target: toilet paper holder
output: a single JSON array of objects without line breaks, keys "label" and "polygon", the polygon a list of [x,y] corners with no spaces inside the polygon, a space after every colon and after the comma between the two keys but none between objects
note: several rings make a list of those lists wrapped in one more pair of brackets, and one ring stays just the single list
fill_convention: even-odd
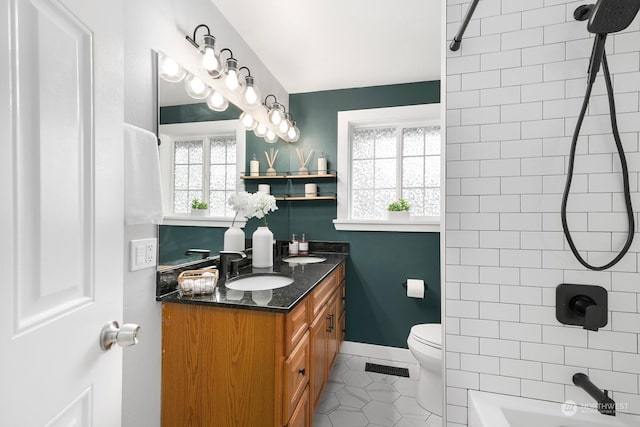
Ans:
[{"label": "toilet paper holder", "polygon": [[[407,283],[408,279],[404,279],[406,280],[402,283],[402,285],[406,290],[407,286]],[[428,285],[425,280],[424,283],[424,285],[425,293],[428,289]]]}]

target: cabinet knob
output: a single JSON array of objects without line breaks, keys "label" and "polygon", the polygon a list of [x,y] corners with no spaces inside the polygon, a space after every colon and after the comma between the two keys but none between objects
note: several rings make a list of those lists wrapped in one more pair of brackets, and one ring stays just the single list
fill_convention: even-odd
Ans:
[{"label": "cabinet knob", "polygon": [[303,376],[304,376],[306,372],[305,368],[300,368],[302,369],[299,369],[298,373]]}]

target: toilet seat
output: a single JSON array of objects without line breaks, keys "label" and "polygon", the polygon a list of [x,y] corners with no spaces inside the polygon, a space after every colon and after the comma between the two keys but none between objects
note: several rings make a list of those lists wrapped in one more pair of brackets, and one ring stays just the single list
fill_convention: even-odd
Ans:
[{"label": "toilet seat", "polygon": [[442,333],[441,324],[420,324],[412,326],[410,333],[410,336],[418,342],[428,346],[436,348],[441,350],[441,342],[442,338],[441,335]]}]

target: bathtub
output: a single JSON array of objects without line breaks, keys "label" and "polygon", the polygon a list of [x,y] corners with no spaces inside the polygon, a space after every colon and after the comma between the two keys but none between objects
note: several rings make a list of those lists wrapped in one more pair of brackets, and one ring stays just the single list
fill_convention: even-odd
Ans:
[{"label": "bathtub", "polygon": [[595,409],[576,406],[564,406],[558,403],[470,390],[468,394],[468,427],[640,427],[640,416],[619,413],[614,417],[600,414]]}]

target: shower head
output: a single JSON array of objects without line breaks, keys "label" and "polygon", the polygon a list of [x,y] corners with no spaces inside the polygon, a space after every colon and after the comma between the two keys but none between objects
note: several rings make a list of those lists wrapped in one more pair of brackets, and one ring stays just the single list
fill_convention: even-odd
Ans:
[{"label": "shower head", "polygon": [[592,33],[599,34],[608,34],[618,32],[627,28],[632,22],[640,9],[640,0],[598,0],[590,12],[589,21],[587,25],[587,30]]},{"label": "shower head", "polygon": [[588,73],[590,83],[594,83],[599,70],[604,52],[607,34],[618,32],[627,28],[635,18],[640,8],[640,0],[598,0],[595,4],[589,5],[583,5],[577,8],[574,12],[574,18],[580,21],[589,20],[587,24],[587,30],[596,35],[590,60]]}]

